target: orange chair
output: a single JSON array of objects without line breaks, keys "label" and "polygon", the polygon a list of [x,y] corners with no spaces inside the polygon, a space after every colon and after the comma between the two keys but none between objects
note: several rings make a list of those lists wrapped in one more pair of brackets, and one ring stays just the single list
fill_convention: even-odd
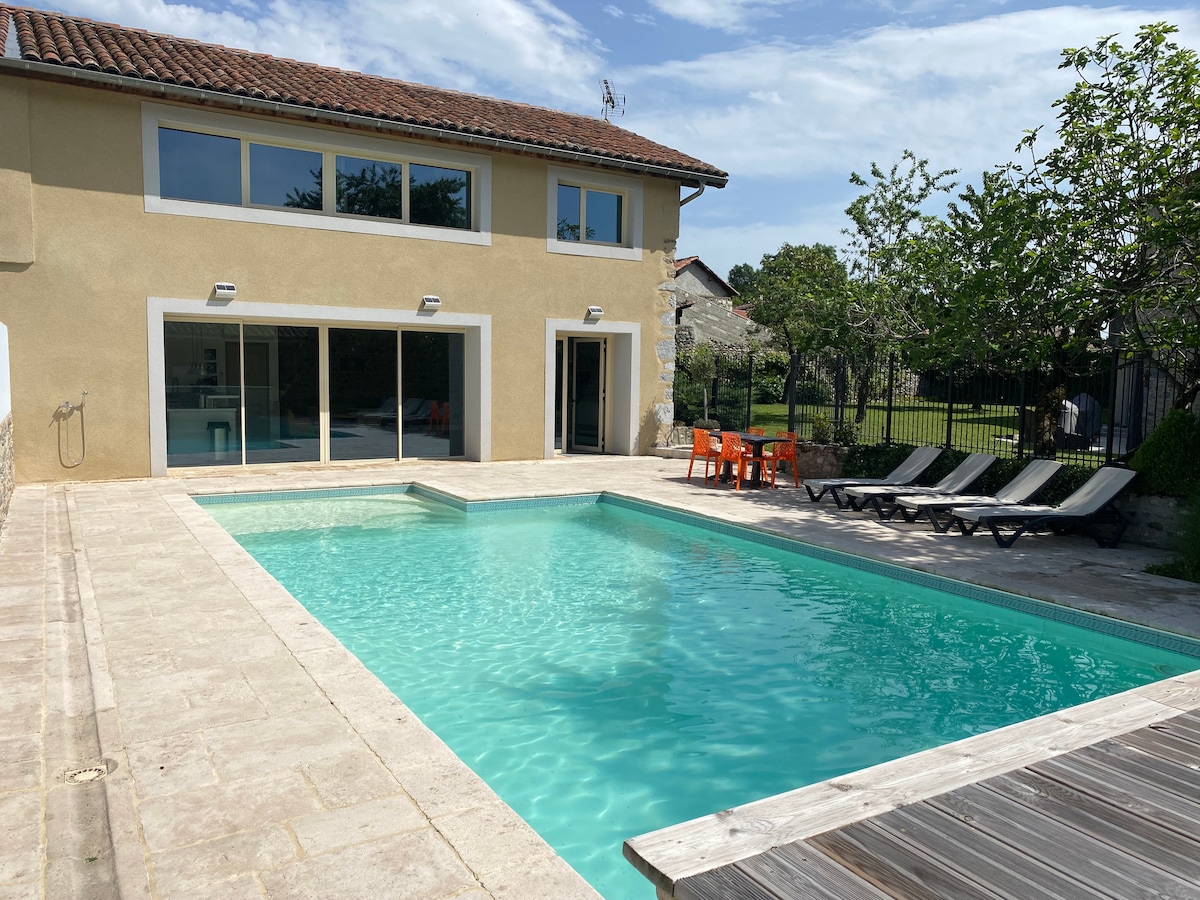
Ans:
[{"label": "orange chair", "polygon": [[731,477],[735,483],[735,490],[740,490],[740,484],[745,475],[747,459],[746,448],[739,433],[735,432],[722,432],[721,447],[717,475],[714,475],[713,486],[717,485],[719,472],[725,463],[729,464]]},{"label": "orange chair", "polygon": [[774,489],[777,470],[780,462],[788,462],[792,471],[795,487],[799,487],[798,468],[796,458],[796,446],[797,438],[795,433],[787,432],[776,432],[776,439],[771,456],[772,467],[771,474],[771,485]]},{"label": "orange chair", "polygon": [[753,435],[764,436],[766,433],[764,428],[758,427],[749,427],[746,432]]},{"label": "orange chair", "polygon": [[[708,469],[710,460],[716,461],[720,459],[721,449],[720,443],[710,435],[706,429],[694,428],[693,446],[689,464],[687,480],[690,481],[693,465],[696,458],[701,456],[705,458],[705,471],[704,480],[708,481]],[[716,467],[719,473],[719,462]]]},{"label": "orange chair", "polygon": [[441,409],[440,427],[439,434],[447,434],[450,426],[450,418],[451,414],[449,400],[443,402]]},{"label": "orange chair", "polygon": [[441,421],[441,411],[438,403],[434,401],[430,404],[429,417],[429,421],[427,430],[427,434],[434,435],[439,433]]}]

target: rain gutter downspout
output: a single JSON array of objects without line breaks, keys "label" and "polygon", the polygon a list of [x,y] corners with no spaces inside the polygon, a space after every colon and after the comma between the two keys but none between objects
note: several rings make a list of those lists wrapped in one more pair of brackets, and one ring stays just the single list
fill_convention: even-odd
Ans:
[{"label": "rain gutter downspout", "polygon": [[697,190],[681,200],[679,205],[681,207],[698,198],[704,193],[706,187],[705,183],[701,182]]}]

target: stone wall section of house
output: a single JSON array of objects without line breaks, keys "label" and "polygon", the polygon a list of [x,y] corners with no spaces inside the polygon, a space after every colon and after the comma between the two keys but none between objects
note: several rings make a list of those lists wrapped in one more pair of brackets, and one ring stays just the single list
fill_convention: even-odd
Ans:
[{"label": "stone wall section of house", "polygon": [[13,422],[12,415],[8,414],[0,424],[0,527],[3,527],[15,485],[15,471],[12,434],[13,430]]},{"label": "stone wall section of house", "polygon": [[677,290],[676,295],[677,304],[692,303],[682,310],[680,327],[689,329],[680,346],[687,347],[708,343],[742,348],[759,330],[758,326],[748,319],[733,312],[731,298],[710,297]]},{"label": "stone wall section of house", "polygon": [[656,341],[656,356],[659,366],[658,390],[654,399],[654,430],[652,447],[668,446],[670,439],[670,431],[674,421],[673,389],[676,366],[677,337],[675,321],[677,304],[674,261],[675,241],[668,241],[664,247],[662,277],[657,289],[656,310],[659,314],[660,331]]}]

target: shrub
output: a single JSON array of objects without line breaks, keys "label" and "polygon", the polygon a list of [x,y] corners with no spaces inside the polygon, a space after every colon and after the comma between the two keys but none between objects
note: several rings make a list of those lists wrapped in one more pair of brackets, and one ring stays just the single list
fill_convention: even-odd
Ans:
[{"label": "shrub", "polygon": [[833,430],[830,418],[826,413],[814,413],[812,417],[812,442],[819,444],[828,444],[832,442],[833,438]]},{"label": "shrub", "polygon": [[852,446],[858,444],[858,428],[855,424],[844,422],[834,427],[832,436],[833,443],[845,446]]},{"label": "shrub", "polygon": [[850,448],[843,469],[843,476],[848,477],[881,477],[889,473],[907,458],[915,448],[911,445],[895,443],[894,444],[856,445]]},{"label": "shrub", "polygon": [[1130,464],[1139,474],[1137,489],[1142,493],[1189,498],[1200,486],[1200,465],[1196,464],[1200,456],[1200,419],[1185,410],[1171,411],[1133,455]]},{"label": "shrub", "polygon": [[796,404],[801,405],[818,406],[831,404],[832,400],[832,391],[829,385],[822,381],[816,380],[798,380],[795,389]]},{"label": "shrub", "polygon": [[693,423],[693,427],[710,431],[715,431],[720,430],[720,425],[718,420],[714,419],[708,419],[700,418]]}]

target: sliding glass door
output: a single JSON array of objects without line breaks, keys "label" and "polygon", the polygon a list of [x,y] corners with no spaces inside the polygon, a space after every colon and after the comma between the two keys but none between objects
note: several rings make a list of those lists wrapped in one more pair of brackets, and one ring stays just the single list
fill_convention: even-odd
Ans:
[{"label": "sliding glass door", "polygon": [[266,324],[169,321],[164,323],[167,459],[168,467],[381,459],[463,456],[464,337],[461,333]]}]

